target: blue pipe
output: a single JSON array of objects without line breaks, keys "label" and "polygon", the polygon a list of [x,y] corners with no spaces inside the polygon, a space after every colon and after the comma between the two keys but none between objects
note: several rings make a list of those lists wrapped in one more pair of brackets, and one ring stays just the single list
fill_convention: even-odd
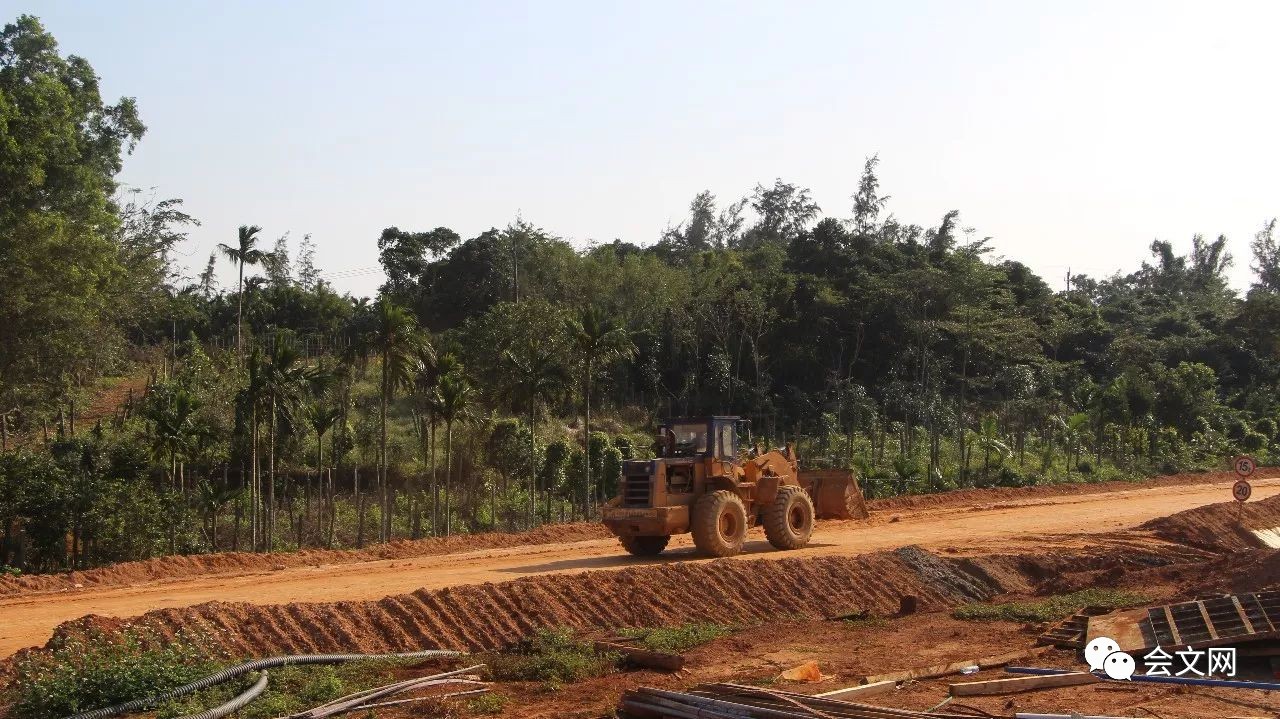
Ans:
[{"label": "blue pipe", "polygon": [[[1233,688],[1241,689],[1280,690],[1280,683],[1231,680],[1189,677],[1134,675],[1130,680],[1136,682],[1140,682],[1194,686]],[[1051,675],[1075,673],[1071,670],[1046,668],[1009,666],[1004,669],[1007,673],[1034,675]],[[1125,680],[1112,680],[1101,672],[1092,672],[1095,676],[1110,681],[1127,681]]]}]

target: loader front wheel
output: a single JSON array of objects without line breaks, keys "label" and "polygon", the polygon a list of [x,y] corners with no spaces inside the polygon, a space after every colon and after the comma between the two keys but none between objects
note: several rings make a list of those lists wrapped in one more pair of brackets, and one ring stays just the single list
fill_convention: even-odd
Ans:
[{"label": "loader front wheel", "polygon": [[670,539],[669,535],[660,535],[658,536],[626,536],[620,537],[621,545],[632,555],[644,557],[658,556],[666,547]]},{"label": "loader front wheel", "polygon": [[807,544],[811,536],[814,524],[814,507],[808,495],[800,486],[785,486],[779,488],[774,502],[764,513],[763,522],[767,539],[775,548],[784,550],[799,549]]},{"label": "loader front wheel", "polygon": [[740,553],[745,540],[747,525],[744,505],[736,493],[728,490],[719,490],[703,496],[695,505],[691,524],[694,544],[702,553],[717,557],[726,557]]}]

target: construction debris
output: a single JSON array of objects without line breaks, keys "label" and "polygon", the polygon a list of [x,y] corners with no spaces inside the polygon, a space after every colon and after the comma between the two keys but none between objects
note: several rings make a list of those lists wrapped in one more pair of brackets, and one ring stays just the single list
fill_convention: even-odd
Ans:
[{"label": "construction debris", "polygon": [[807,661],[790,669],[784,671],[779,675],[779,679],[798,682],[819,682],[827,678],[823,676],[818,665],[815,661]]},{"label": "construction debris", "polygon": [[620,706],[625,715],[637,719],[798,719],[820,717],[827,719],[973,719],[974,715],[902,710],[783,691],[732,684],[710,684],[700,686],[686,693],[645,687],[624,692]]},{"label": "construction debris", "polygon": [[1156,646],[1202,648],[1227,645],[1238,646],[1260,641],[1280,638],[1280,590],[1223,596],[1117,612],[1088,619],[1086,640],[1104,636],[1114,639],[1122,651],[1133,653],[1152,649]]},{"label": "construction debris", "polygon": [[857,685],[820,693],[814,696],[832,698],[842,696],[847,697],[855,695],[861,697],[876,695],[892,691],[897,688],[897,682],[891,681],[883,681],[874,683]]},{"label": "construction debris", "polygon": [[861,684],[869,684],[887,681],[899,682],[913,680],[935,678],[959,673],[970,667],[985,669],[1003,666],[1024,659],[1038,656],[1048,651],[1050,647],[1041,647],[1033,649],[944,664],[864,677]]}]

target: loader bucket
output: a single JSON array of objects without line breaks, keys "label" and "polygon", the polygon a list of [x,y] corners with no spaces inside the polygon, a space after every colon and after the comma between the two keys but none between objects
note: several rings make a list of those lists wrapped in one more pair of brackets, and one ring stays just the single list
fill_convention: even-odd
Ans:
[{"label": "loader bucket", "polygon": [[853,471],[840,469],[818,469],[814,470],[800,470],[798,479],[800,484],[809,494],[814,502],[816,516],[821,519],[853,519],[868,518],[868,514],[860,488]]}]

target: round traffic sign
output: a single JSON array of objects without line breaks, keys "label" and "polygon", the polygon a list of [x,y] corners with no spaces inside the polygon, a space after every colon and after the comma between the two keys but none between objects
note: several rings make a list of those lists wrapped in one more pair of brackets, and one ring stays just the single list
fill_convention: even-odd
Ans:
[{"label": "round traffic sign", "polygon": [[1256,460],[1249,456],[1244,455],[1238,457],[1234,460],[1233,465],[1236,474],[1242,478],[1246,478],[1252,475],[1255,471],[1257,467]]},{"label": "round traffic sign", "polygon": [[1232,488],[1232,494],[1235,500],[1239,502],[1244,502],[1251,496],[1252,488],[1248,481],[1242,479],[1235,482]]}]

